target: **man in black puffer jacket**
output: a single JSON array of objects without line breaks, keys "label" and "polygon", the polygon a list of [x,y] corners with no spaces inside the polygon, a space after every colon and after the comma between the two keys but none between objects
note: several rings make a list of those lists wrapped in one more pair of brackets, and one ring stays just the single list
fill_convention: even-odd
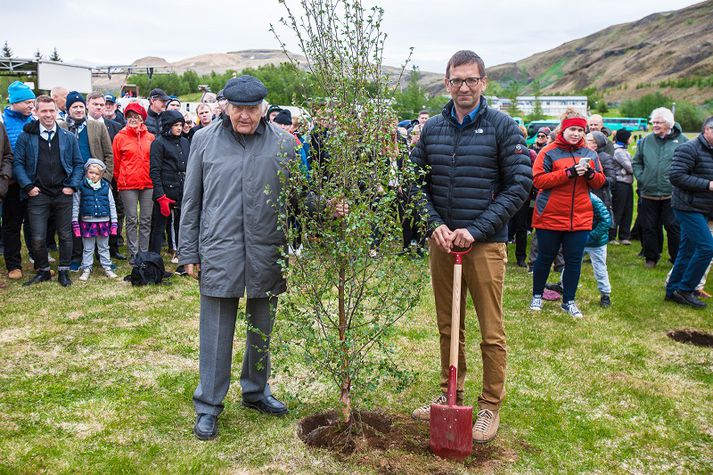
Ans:
[{"label": "man in black puffer jacket", "polygon": [[[150,155],[150,175],[153,185],[153,198],[156,203],[153,208],[149,246],[149,251],[160,253],[163,241],[163,234],[166,229],[169,218],[173,215],[173,222],[174,236],[177,237],[180,223],[180,210],[183,194],[183,188],[190,144],[187,138],[182,136],[183,127],[185,120],[182,114],[176,110],[167,110],[161,114],[161,132],[151,144]],[[178,243],[174,241],[176,248]]]},{"label": "man in black puffer jacket", "polygon": [[675,149],[669,172],[669,178],[673,186],[672,203],[673,212],[680,225],[680,241],[676,259],[666,289],[666,300],[703,309],[707,305],[694,295],[694,291],[713,258],[713,238],[709,230],[708,221],[713,215],[713,115],[704,121],[703,132],[694,140],[687,141]]},{"label": "man in black puffer jacket", "polygon": [[[506,259],[507,223],[528,197],[532,184],[532,171],[528,149],[516,123],[508,116],[488,107],[486,99],[481,96],[487,84],[484,62],[473,51],[459,51],[450,59],[446,69],[445,85],[452,98],[441,114],[428,120],[423,127],[420,139],[412,153],[412,162],[426,175],[421,190],[430,233],[430,266],[440,335],[441,363],[441,394],[436,400],[442,404],[448,383],[453,273],[453,258],[447,253],[454,248],[473,248],[463,259],[463,287],[469,290],[473,299],[482,337],[481,348],[483,363],[483,391],[478,399],[479,412],[473,430],[473,439],[484,444],[495,437],[499,424],[499,409],[505,394],[506,343],[503,324],[502,297]],[[461,300],[461,317],[458,365],[457,402],[462,405],[466,366],[464,342],[465,296],[463,292]],[[413,412],[415,418],[426,419],[430,418],[430,403]]]}]

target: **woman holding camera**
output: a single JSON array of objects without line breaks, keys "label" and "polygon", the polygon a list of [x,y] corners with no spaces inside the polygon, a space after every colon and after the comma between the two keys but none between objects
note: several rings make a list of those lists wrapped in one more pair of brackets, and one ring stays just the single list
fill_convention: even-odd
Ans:
[{"label": "woman holding camera", "polygon": [[542,296],[552,263],[561,246],[566,264],[562,274],[563,296],[562,309],[575,318],[582,318],[582,314],[575,304],[575,296],[580,274],[583,253],[593,223],[593,209],[589,194],[590,189],[598,189],[605,183],[606,179],[596,153],[587,147],[585,139],[586,118],[571,107],[562,116],[555,141],[540,150],[533,166],[533,186],[539,190],[535,202],[532,224],[537,230],[538,242],[538,256],[534,264],[533,275],[533,297],[529,309],[537,311],[542,310]]}]

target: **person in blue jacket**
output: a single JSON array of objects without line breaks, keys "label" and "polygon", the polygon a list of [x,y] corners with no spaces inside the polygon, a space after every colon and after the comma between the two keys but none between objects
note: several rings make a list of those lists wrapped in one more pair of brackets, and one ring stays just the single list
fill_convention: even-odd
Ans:
[{"label": "person in blue jacket", "polygon": [[609,229],[611,225],[611,216],[606,206],[602,200],[594,194],[590,192],[590,197],[592,204],[594,214],[593,221],[593,228],[589,235],[584,251],[585,254],[589,254],[598,289],[600,292],[600,306],[607,309],[611,304],[611,287],[606,263],[607,255],[607,245],[609,241]]}]

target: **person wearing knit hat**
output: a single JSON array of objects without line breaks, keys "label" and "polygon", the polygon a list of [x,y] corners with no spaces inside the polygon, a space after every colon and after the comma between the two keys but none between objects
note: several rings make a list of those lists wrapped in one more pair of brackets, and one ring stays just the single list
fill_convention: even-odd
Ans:
[{"label": "person wearing knit hat", "polygon": [[286,109],[281,109],[275,116],[272,121],[277,124],[289,126],[286,130],[291,129],[292,125],[292,116],[290,111]]},{"label": "person wearing knit hat", "polygon": [[[72,91],[67,94],[66,105],[66,118],[65,122],[59,121],[60,126],[72,133],[77,139],[82,157],[86,161],[95,156],[104,161],[105,178],[111,181],[114,167],[114,159],[111,139],[107,128],[102,122],[88,121],[86,101],[83,95],[76,91]],[[72,255],[70,266],[70,271],[79,271],[83,258],[82,254],[83,244],[80,238],[74,237]]]},{"label": "person wearing knit hat", "polygon": [[[17,280],[23,278],[21,256],[21,231],[24,221],[25,240],[30,256],[34,258],[32,254],[30,239],[30,229],[29,222],[25,218],[26,200],[21,200],[21,191],[19,185],[13,180],[9,185],[2,210],[4,253],[5,264],[8,271],[8,277],[13,280]],[[5,108],[2,114],[2,121],[5,127],[11,151],[15,152],[16,144],[24,126],[33,120],[32,115],[35,105],[35,96],[31,89],[19,81],[14,81],[8,88],[8,93],[10,105]]]},{"label": "person wearing knit hat", "polygon": [[593,212],[589,189],[600,189],[607,181],[596,152],[587,147],[585,140],[586,119],[573,108],[568,108],[562,117],[555,141],[540,150],[533,166],[533,184],[538,190],[533,212],[532,225],[536,229],[538,240],[538,255],[533,267],[533,286],[530,310],[541,311],[543,293],[552,264],[561,246],[566,261],[562,275],[563,295],[562,309],[574,318],[583,318],[582,313],[574,302],[580,275],[582,258],[593,223]]},{"label": "person wearing knit hat", "polygon": [[633,207],[634,203],[632,158],[628,150],[629,141],[632,133],[624,129],[618,129],[615,134],[614,153],[612,159],[616,179],[612,193],[612,211],[613,227],[610,233],[610,240],[612,244],[631,245],[631,228],[633,216]]},{"label": "person wearing knit hat", "polygon": [[118,277],[112,270],[109,246],[109,235],[116,235],[118,228],[118,219],[110,183],[102,177],[106,168],[105,164],[101,160],[94,158],[89,158],[84,166],[85,176],[73,197],[72,216],[72,228],[75,238],[81,239],[83,247],[83,253],[81,267],[83,271],[78,280],[84,282],[88,280],[93,266],[95,247],[97,248],[101,266],[109,279]]},{"label": "person wearing knit hat", "polygon": [[148,131],[144,122],[147,116],[146,110],[137,101],[126,105],[125,112],[127,124],[115,137],[112,145],[115,159],[115,170],[114,175],[119,193],[124,209],[126,221],[126,239],[130,256],[130,264],[132,264],[137,253],[148,251],[151,222],[151,215],[153,207],[152,192],[152,184],[149,171],[150,165],[150,148],[155,136]]},{"label": "person wearing knit hat", "polygon": [[[155,202],[153,209],[149,242],[149,251],[160,253],[163,245],[164,235],[168,234],[167,244],[172,251],[178,248],[178,231],[180,224],[180,217],[183,188],[187,162],[190,151],[190,144],[188,139],[183,136],[183,126],[186,120],[180,111],[168,109],[161,114],[162,133],[151,143],[150,156],[150,175],[153,186],[153,198]],[[178,263],[178,258],[174,255],[171,262]],[[182,273],[182,267],[175,272]]]},{"label": "person wearing knit hat", "polygon": [[536,135],[535,140],[530,148],[537,153],[547,144],[547,138],[551,131],[548,127],[540,127],[537,131]]},{"label": "person wearing knit hat", "polygon": [[266,120],[269,122],[273,122],[276,115],[283,109],[279,106],[277,105],[270,105],[266,113]]},{"label": "person wearing knit hat", "polygon": [[180,110],[181,106],[181,103],[179,99],[175,96],[169,96],[169,100],[166,103],[166,110]]}]

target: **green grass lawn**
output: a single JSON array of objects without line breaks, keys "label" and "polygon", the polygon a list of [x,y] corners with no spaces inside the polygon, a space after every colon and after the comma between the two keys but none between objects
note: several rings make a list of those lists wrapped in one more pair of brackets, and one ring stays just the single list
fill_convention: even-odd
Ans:
[{"label": "green grass lawn", "polygon": [[[220,436],[212,442],[200,442],[191,434],[194,417],[191,396],[198,381],[198,289],[193,279],[176,277],[160,287],[139,288],[113,281],[95,273],[87,284],[76,283],[64,290],[55,281],[28,288],[0,277],[9,286],[1,291],[0,352],[0,473],[374,473],[380,470],[360,455],[345,457],[306,448],[296,436],[299,419],[335,406],[339,395],[296,361],[283,361],[296,375],[274,374],[273,391],[290,405],[291,413],[282,419],[264,416],[240,407],[239,375],[244,327],[237,335],[233,381],[220,422]],[[636,256],[640,245],[631,246],[610,246],[609,259],[613,306],[606,310],[598,308],[598,294],[590,265],[585,263],[577,299],[586,318],[575,322],[551,302],[537,315],[528,311],[531,276],[513,265],[512,250],[506,278],[505,313],[509,347],[507,397],[501,413],[501,430],[493,446],[494,462],[479,469],[499,473],[559,472],[634,473],[713,473],[713,349],[677,343],[666,337],[667,330],[690,327],[713,333],[713,308],[697,311],[663,302],[666,265],[647,270]],[[414,372],[414,382],[400,394],[387,387],[364,398],[364,406],[405,414],[433,397],[438,387],[438,357],[434,310],[430,289],[426,289],[410,316],[400,322],[395,342],[403,366]],[[465,401],[474,405],[480,386],[479,334],[471,305],[467,325],[470,370]],[[393,267],[428,273],[426,260],[411,264],[395,259]],[[414,456],[404,472],[423,473],[423,460]],[[468,470],[461,465],[448,464],[441,474]],[[389,452],[375,456],[387,461],[403,455]],[[123,276],[129,271],[126,263],[119,270]]]}]

